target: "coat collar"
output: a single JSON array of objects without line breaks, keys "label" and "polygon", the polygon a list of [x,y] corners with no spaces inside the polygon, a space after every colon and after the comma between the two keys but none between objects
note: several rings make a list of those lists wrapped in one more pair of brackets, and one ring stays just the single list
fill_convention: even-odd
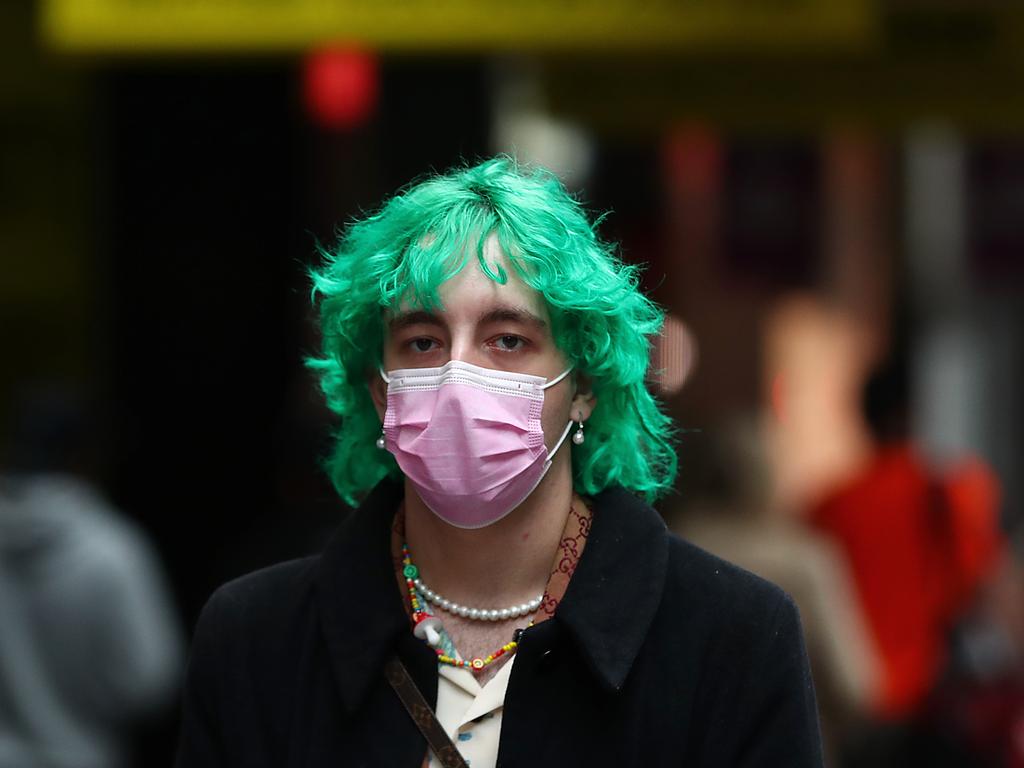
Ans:
[{"label": "coat collar", "polygon": [[663,520],[651,507],[621,487],[612,487],[593,497],[593,518],[590,534],[578,565],[554,618],[565,625],[581,649],[592,671],[607,688],[617,691],[621,689],[646,636],[662,598],[668,562],[668,538]]},{"label": "coat collar", "polygon": [[[664,586],[668,555],[668,543],[663,521],[655,511],[627,491],[616,487],[593,496],[593,521],[585,549],[554,618],[566,628],[599,681],[610,690],[621,689],[658,608]],[[346,709],[354,712],[409,625],[393,570],[390,549],[390,523],[404,492],[401,484],[386,479],[377,485],[339,530],[321,556],[317,581],[318,604],[331,663]]]}]

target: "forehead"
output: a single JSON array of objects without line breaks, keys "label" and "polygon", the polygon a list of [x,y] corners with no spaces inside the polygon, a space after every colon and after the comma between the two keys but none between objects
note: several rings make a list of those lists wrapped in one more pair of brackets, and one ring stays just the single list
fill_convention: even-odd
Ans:
[{"label": "forehead", "polygon": [[[470,320],[493,315],[495,310],[509,310],[522,313],[525,320],[532,317],[543,322],[546,327],[549,323],[549,311],[543,295],[523,281],[500,246],[496,235],[492,234],[484,240],[483,255],[492,273],[499,273],[499,266],[508,279],[503,283],[489,277],[481,268],[475,252],[472,248],[461,270],[439,286],[437,292],[441,306],[431,312],[450,322]],[[386,315],[391,318],[407,314],[417,309],[404,300]]]}]

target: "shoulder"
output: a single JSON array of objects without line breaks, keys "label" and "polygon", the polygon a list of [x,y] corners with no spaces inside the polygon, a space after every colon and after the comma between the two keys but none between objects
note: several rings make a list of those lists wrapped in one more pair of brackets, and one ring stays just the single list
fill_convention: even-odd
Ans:
[{"label": "shoulder", "polygon": [[280,660],[291,658],[315,625],[315,616],[312,606],[312,587],[317,558],[311,557],[280,563],[248,574],[226,583],[214,591],[202,609],[193,633],[186,684],[189,689],[206,691],[211,699],[216,698],[214,691],[247,691],[251,700],[259,699],[252,691],[272,683],[286,685],[282,678],[288,674]]},{"label": "shoulder", "polygon": [[820,768],[822,761],[816,698],[798,610],[792,598],[778,586],[669,533],[670,563],[664,602],[670,616],[682,616],[691,651],[701,660],[697,695],[702,711],[702,725],[708,735],[705,747],[710,753],[724,750],[722,764],[812,766]]},{"label": "shoulder", "polygon": [[[654,615],[631,673],[645,699],[658,689],[669,692],[664,707],[683,706],[692,716],[692,728],[700,735],[694,746],[694,764],[819,767],[822,763],[814,690],[796,605],[780,587],[669,532],[658,514],[641,501],[616,492],[602,497],[602,501],[613,501],[618,514],[608,515],[598,543],[604,544],[602,565],[593,578],[601,584],[642,584],[630,593],[628,621],[641,622],[645,605],[655,604]],[[595,534],[601,519],[595,514]]]},{"label": "shoulder", "polygon": [[265,637],[268,632],[280,631],[282,627],[293,625],[300,614],[309,609],[319,556],[311,556],[269,566],[234,579],[216,589],[203,607],[196,626],[194,644],[196,651],[230,643],[235,644],[256,634]]},{"label": "shoulder", "polygon": [[314,627],[309,599],[318,557],[280,563],[235,579],[218,588],[203,607],[193,637],[183,693],[182,723],[176,765],[226,765],[225,745],[229,740],[253,749],[267,749],[267,743],[281,736],[281,729],[288,722],[282,707],[295,686],[294,657],[303,635]]},{"label": "shoulder", "polygon": [[650,589],[662,588],[661,612],[677,618],[682,616],[690,629],[724,632],[741,638],[775,623],[781,614],[797,612],[792,599],[778,586],[693,544],[668,530],[660,514],[640,498],[619,487],[612,487],[598,496],[591,539],[602,544],[604,553],[615,551],[615,556],[602,558],[599,568],[634,574],[641,571],[652,578],[646,582]]},{"label": "shoulder", "polygon": [[310,556],[274,564],[238,577],[220,586],[214,593],[214,597],[221,601],[239,604],[259,604],[277,597],[301,591],[310,581],[319,556]]},{"label": "shoulder", "polygon": [[759,605],[766,601],[774,603],[787,598],[786,593],[775,584],[743,568],[713,554],[674,533],[666,532],[669,551],[669,580],[677,587],[685,590],[692,599],[711,598],[718,602],[723,600],[740,602],[736,607],[741,609],[747,604]]},{"label": "shoulder", "polygon": [[692,626],[699,628],[727,646],[748,646],[778,640],[780,632],[785,632],[793,641],[801,638],[799,614],[791,597],[777,585],[715,555],[672,533],[667,532],[669,554],[664,599],[668,610],[685,612]]},{"label": "shoulder", "polygon": [[798,612],[792,599],[775,584],[708,552],[668,530],[660,514],[640,498],[619,487],[613,487],[595,497],[596,507],[590,543],[602,546],[593,570],[599,575],[617,572],[620,582],[644,584],[644,590],[632,596],[637,604],[644,603],[647,592],[660,594],[657,604],[657,631],[675,637],[681,632],[699,645],[695,652],[725,653],[736,652],[749,657],[755,646],[766,647],[774,638],[789,644],[801,639]]}]

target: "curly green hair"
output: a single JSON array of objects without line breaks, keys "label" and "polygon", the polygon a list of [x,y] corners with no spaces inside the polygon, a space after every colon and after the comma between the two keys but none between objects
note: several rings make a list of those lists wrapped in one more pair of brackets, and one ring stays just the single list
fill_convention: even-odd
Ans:
[{"label": "curly green hair", "polygon": [[509,278],[500,264],[495,269],[484,260],[484,241],[493,233],[522,282],[541,293],[550,311],[554,341],[576,371],[589,379],[598,403],[587,424],[587,440],[572,450],[574,487],[588,496],[616,483],[653,501],[671,488],[677,471],[673,426],[645,385],[649,356],[649,338],[659,332],[664,315],[638,288],[638,269],[619,260],[612,245],[602,242],[581,206],[548,170],[521,168],[512,158],[500,156],[471,167],[462,167],[414,183],[384,203],[378,211],[345,227],[333,250],[318,249],[323,263],[308,270],[322,337],[322,356],[305,358],[305,365],[316,373],[329,408],[342,418],[324,465],[339,495],[349,504],[385,476],[402,477],[391,453],[372,449],[382,427],[367,386],[368,376],[381,364],[385,330],[384,312],[401,304],[428,309],[439,308],[438,287],[466,266],[471,249],[482,272],[502,284]]}]

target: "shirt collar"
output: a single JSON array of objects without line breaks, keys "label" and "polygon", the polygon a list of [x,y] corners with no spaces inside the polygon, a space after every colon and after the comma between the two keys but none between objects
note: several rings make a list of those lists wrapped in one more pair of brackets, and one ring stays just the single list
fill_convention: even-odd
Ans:
[{"label": "shirt collar", "polygon": [[[625,490],[614,486],[592,497],[593,521],[585,549],[554,618],[566,628],[599,681],[610,690],[621,689],[655,615],[663,591],[668,557],[668,544],[663,521],[652,508]],[[321,557],[317,581],[319,610],[333,670],[345,707],[352,712],[358,707],[374,677],[380,674],[386,659],[396,651],[398,638],[409,629],[389,550],[391,520],[404,492],[401,483],[386,479],[377,485],[331,540]]]}]

